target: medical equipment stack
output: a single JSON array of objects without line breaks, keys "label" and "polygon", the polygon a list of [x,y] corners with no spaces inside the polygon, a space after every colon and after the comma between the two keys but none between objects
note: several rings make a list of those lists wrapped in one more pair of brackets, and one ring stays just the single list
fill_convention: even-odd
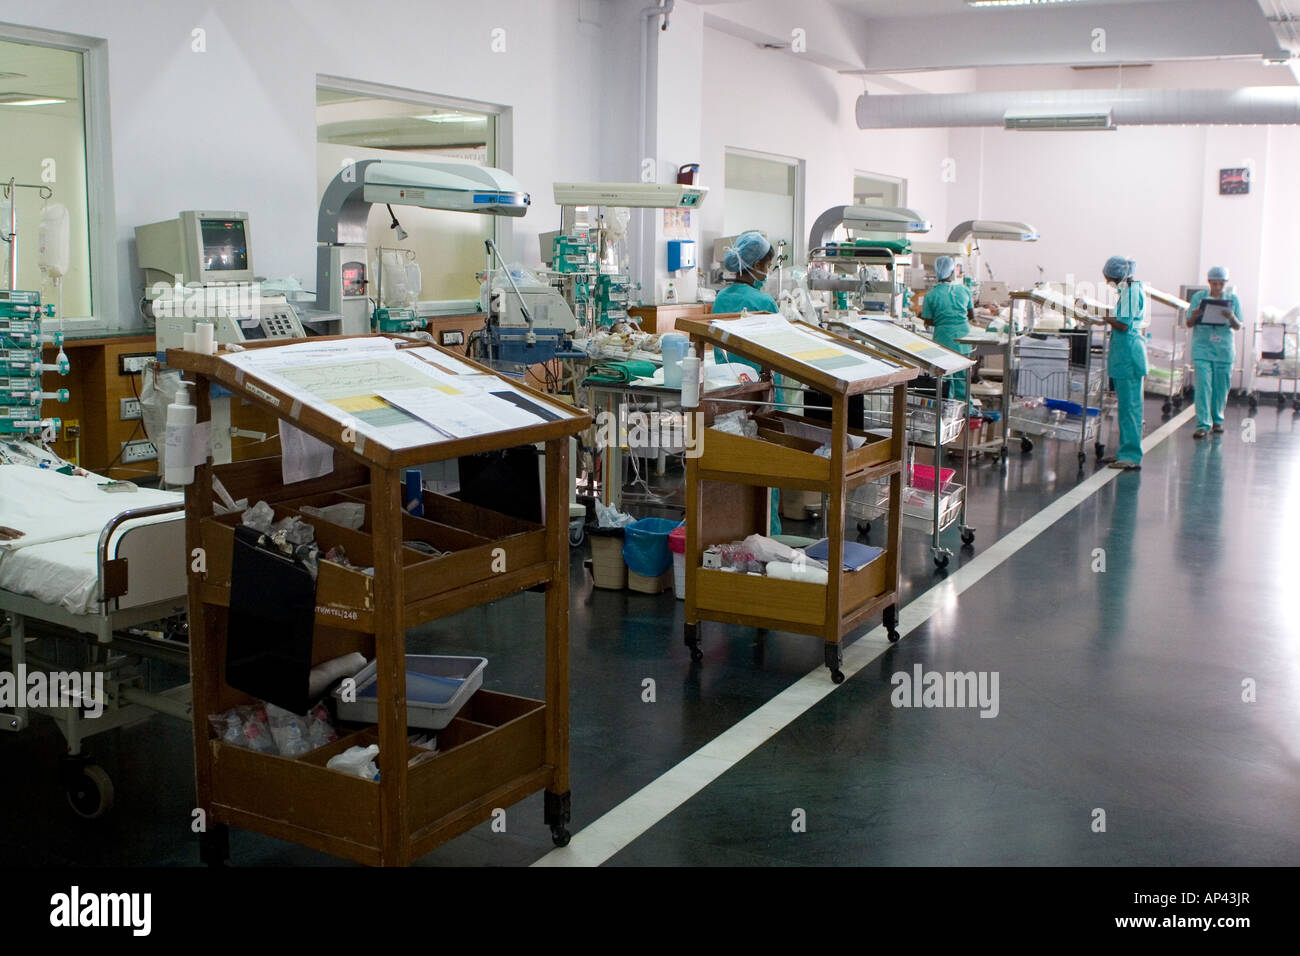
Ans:
[{"label": "medical equipment stack", "polygon": [[[48,321],[54,314],[53,306],[41,306],[39,291],[0,290],[0,435],[41,436],[46,442],[53,441],[62,425],[60,418],[45,418],[42,414],[42,402],[48,400],[68,402],[69,392],[65,387],[51,392],[42,390],[41,372],[69,373],[69,362],[63,350],[63,332],[48,330]],[[60,348],[55,363],[43,363],[42,350],[47,343]]]}]

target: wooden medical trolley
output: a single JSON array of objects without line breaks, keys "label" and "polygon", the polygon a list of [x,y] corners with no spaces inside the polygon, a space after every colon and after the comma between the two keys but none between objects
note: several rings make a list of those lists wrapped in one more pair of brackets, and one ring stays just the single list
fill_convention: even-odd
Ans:
[{"label": "wooden medical trolley", "polygon": [[[568,439],[589,425],[589,416],[535,391],[528,398],[557,417],[535,425],[395,450],[373,441],[345,441],[337,419],[216,356],[169,350],[166,361],[193,381],[199,422],[209,419],[209,385],[219,385],[334,448],[334,471],[326,477],[283,486],[280,457],[198,468],[186,494],[187,550],[205,549],[206,571],[190,575],[189,601],[197,800],[207,819],[200,852],[206,863],[221,863],[229,856],[228,826],[253,830],[366,864],[405,865],[533,792],[544,790],[545,821],[559,846],[569,840]],[[378,662],[379,721],[297,759],[260,753],[215,740],[206,718],[251,700],[224,682],[226,629],[234,530],[241,515],[213,516],[213,477],[236,499],[266,500],[280,519],[307,505],[366,501],[366,521],[359,532],[310,516],[322,552],[341,544],[352,563],[375,568],[373,576],[322,559],[318,569],[312,664],[357,650]],[[537,586],[545,588],[545,701],[479,689],[438,738],[434,753],[408,746],[405,668],[406,629]],[[425,491],[423,518],[404,511],[398,489],[404,469],[420,464],[538,442],[545,442],[545,520],[539,525]],[[370,781],[325,768],[327,759],[351,746],[379,743],[380,781]],[[429,541],[446,554],[434,557],[402,545],[413,538]]]},{"label": "wooden medical trolley", "polygon": [[[678,319],[677,329],[690,335],[698,355],[712,345],[831,397],[830,458],[815,455],[820,442],[791,433],[802,424],[825,424],[781,410],[769,380],[765,395],[770,406],[754,416],[760,426],[758,439],[710,428],[716,415],[740,407],[702,395],[702,410],[706,427],[699,439],[700,455],[686,460],[686,576],[685,639],[693,660],[702,661],[698,623],[707,620],[823,637],[826,664],[835,683],[842,683],[842,638],[881,611],[890,641],[898,640],[897,613],[907,384],[919,371],[865,345],[808,326],[798,325],[837,346],[898,365],[897,371],[861,381],[843,381],[810,364],[725,334],[717,325],[740,316],[710,316],[710,320]],[[702,555],[709,546],[769,532],[769,487],[815,491],[827,496],[826,531],[829,541],[827,585],[703,568]],[[844,572],[842,562],[847,492],[860,485],[888,478],[890,485],[887,544],[882,554],[861,570]],[[851,396],[887,388],[893,389],[893,413],[890,437],[872,436],[848,421]],[[849,449],[849,434],[865,439],[859,448]]]}]

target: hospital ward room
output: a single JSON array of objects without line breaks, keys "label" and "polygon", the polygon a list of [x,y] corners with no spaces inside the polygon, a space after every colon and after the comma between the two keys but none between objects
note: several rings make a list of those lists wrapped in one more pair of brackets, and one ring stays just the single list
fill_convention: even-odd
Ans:
[{"label": "hospital ward room", "polygon": [[[1290,544],[1300,525],[1300,10],[1297,0],[398,0],[359,6],[335,0],[0,0],[0,858],[8,926],[182,939],[199,926],[246,940],[270,914],[348,895],[367,916],[377,868],[474,868],[503,889],[506,869],[671,867],[689,886],[705,867],[773,876],[795,866],[835,893],[841,869],[866,868],[917,926],[943,904],[942,933],[989,920],[1008,938],[1041,939],[1040,921],[1106,936],[1144,928],[1214,933],[1278,926],[1286,879],[1300,863],[1300,625]],[[499,893],[456,908],[476,928],[502,925]],[[437,912],[416,882],[384,889],[412,912]],[[556,914],[556,892],[508,906]]]}]

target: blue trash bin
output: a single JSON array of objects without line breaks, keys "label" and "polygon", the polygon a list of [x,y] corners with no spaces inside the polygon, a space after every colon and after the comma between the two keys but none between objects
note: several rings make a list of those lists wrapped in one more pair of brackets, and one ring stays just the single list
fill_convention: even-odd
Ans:
[{"label": "blue trash bin", "polygon": [[684,522],[661,518],[644,518],[627,525],[624,531],[623,556],[629,570],[637,574],[652,578],[661,576],[671,568],[672,560],[668,545],[668,537],[671,531]]}]

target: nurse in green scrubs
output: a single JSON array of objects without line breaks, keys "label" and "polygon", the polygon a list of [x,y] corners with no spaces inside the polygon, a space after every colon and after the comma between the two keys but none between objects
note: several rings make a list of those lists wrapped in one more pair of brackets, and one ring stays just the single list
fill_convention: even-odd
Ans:
[{"label": "nurse in green scrubs", "polygon": [[1111,328],[1107,358],[1108,372],[1117,396],[1120,443],[1116,459],[1108,463],[1110,468],[1139,471],[1143,454],[1141,445],[1143,425],[1143,380],[1148,370],[1145,333],[1146,305],[1143,284],[1133,278],[1134,262],[1122,256],[1111,256],[1103,266],[1103,277],[1117,290],[1118,298],[1113,317],[1106,317],[1105,321]]},{"label": "nurse in green scrubs", "polygon": [[[955,264],[951,257],[941,256],[936,259],[934,267],[938,282],[924,294],[921,317],[928,327],[932,325],[934,341],[939,345],[964,355],[970,354],[972,348],[957,341],[971,333],[970,324],[974,317],[973,299],[965,285],[954,282]],[[967,372],[962,372],[950,377],[950,398],[959,401],[967,400]]]},{"label": "nurse in green scrubs", "polygon": [[[1195,372],[1194,391],[1198,425],[1192,435],[1196,439],[1204,439],[1209,433],[1222,434],[1231,373],[1235,355],[1235,331],[1242,326],[1240,303],[1235,294],[1224,290],[1229,277],[1226,267],[1214,266],[1207,273],[1209,292],[1199,290],[1191,297],[1186,322],[1192,329],[1192,356]],[[1232,317],[1226,324],[1205,322],[1205,299],[1228,301]]]},{"label": "nurse in green scrubs", "polygon": [[[774,298],[762,290],[774,259],[775,251],[768,240],[757,231],[749,231],[739,236],[723,258],[724,270],[735,277],[716,295],[711,312],[717,314],[739,313],[743,311],[776,313],[780,310]],[[734,356],[715,346],[714,357],[718,363],[737,362],[758,369],[757,365],[738,356]]]},{"label": "nurse in green scrubs", "polygon": [[[735,277],[716,296],[711,310],[714,314],[780,312],[774,298],[762,290],[775,256],[775,251],[768,240],[757,231],[749,231],[740,235],[723,257],[724,270]],[[779,492],[774,487],[771,491],[770,530],[771,535],[781,534],[782,529],[779,511]],[[732,355],[714,345],[714,359],[720,364],[730,362],[747,365],[758,371],[760,366],[739,356]]]}]

